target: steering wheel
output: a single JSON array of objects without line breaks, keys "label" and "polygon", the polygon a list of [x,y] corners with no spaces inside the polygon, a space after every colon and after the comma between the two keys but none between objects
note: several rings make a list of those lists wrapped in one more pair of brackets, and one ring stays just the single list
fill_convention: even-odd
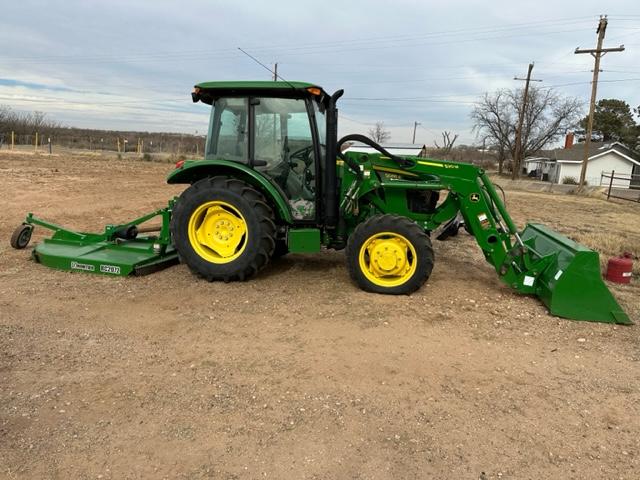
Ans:
[{"label": "steering wheel", "polygon": [[292,169],[289,171],[289,175],[294,175],[299,178],[301,184],[306,191],[306,195],[312,197],[315,195],[315,188],[310,184],[313,179],[313,173],[309,170],[313,162],[312,152],[314,151],[314,145],[312,144],[299,149],[289,154],[289,162],[292,167],[295,165],[290,160],[301,160],[304,164],[304,168],[301,174]]},{"label": "steering wheel", "polygon": [[311,154],[313,150],[313,144],[307,146],[297,150],[289,154],[289,159],[293,159],[295,158],[300,160],[304,162],[307,168],[312,162]]}]

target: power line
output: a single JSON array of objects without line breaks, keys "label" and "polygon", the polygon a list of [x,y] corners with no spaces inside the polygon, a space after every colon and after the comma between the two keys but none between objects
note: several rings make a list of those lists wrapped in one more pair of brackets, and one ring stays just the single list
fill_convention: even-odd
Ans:
[{"label": "power line", "polygon": [[428,97],[387,97],[389,98],[381,97],[346,97],[341,101],[356,101],[391,102],[395,101],[402,102],[413,102],[440,103],[454,103],[469,104],[474,102],[451,100],[441,100],[435,99]]},{"label": "power line", "polygon": [[[438,45],[473,42],[483,40],[533,35],[573,32],[577,30],[541,31],[538,25],[544,24],[548,27],[552,27],[581,24],[586,20],[573,19],[569,21],[541,22],[530,22],[501,27],[452,30],[412,36],[380,37],[358,40],[351,40],[347,43],[352,46],[345,49],[345,41],[313,43],[294,47],[289,45],[277,46],[260,46],[252,47],[252,51],[267,55],[271,52],[280,56],[293,56],[303,54],[319,54],[337,50],[342,51],[351,51],[366,50],[378,48],[391,48],[426,45]],[[167,52],[155,52],[120,55],[96,54],[92,55],[12,57],[15,62],[24,63],[53,64],[76,63],[119,63],[161,61],[171,57],[174,61],[207,58],[220,58],[224,59],[237,58],[237,55],[230,55],[234,51],[230,48],[223,48],[215,50],[191,50]],[[447,40],[443,42],[423,42],[431,38],[464,36],[463,40]],[[482,35],[508,32],[516,29],[516,34],[487,37]],[[522,31],[527,28],[535,28],[534,32],[527,33]],[[404,45],[392,44],[393,41],[404,43]]]},{"label": "power line", "polygon": [[304,44],[293,47],[288,44],[279,46],[256,46],[252,50],[270,50],[285,47],[285,51],[300,50],[305,50],[310,48],[331,47],[338,47],[343,48],[346,42],[350,45],[359,44],[368,44],[387,43],[390,41],[410,41],[421,40],[438,37],[459,36],[468,37],[471,33],[472,35],[497,33],[514,30],[522,31],[523,28],[532,28],[539,29],[539,25],[550,27],[555,27],[564,25],[587,24],[585,23],[593,17],[589,16],[588,17],[550,21],[543,21],[529,22],[499,27],[485,27],[467,28],[427,33],[416,35],[384,36],[380,36],[357,39],[341,40],[329,42],[324,42]]}]

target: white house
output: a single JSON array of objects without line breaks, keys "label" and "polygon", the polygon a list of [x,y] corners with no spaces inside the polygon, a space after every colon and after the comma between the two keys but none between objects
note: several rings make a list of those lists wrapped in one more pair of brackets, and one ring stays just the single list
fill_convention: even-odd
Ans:
[{"label": "white house", "polygon": [[[603,173],[609,174],[614,171],[616,177],[626,177],[613,180],[613,186],[620,188],[640,188],[640,155],[619,142],[591,142],[590,147],[586,175],[586,180],[589,185],[600,185]],[[544,157],[527,158],[524,163],[527,175],[556,183],[563,183],[564,179],[571,178],[579,182],[586,144],[580,143],[575,145],[567,145],[567,148],[552,150]],[[608,185],[609,179],[605,178],[602,183]]]}]

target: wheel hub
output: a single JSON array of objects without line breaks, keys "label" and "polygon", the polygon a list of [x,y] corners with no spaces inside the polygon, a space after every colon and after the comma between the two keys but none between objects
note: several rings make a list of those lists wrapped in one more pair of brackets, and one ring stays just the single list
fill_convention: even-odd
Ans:
[{"label": "wheel hub", "polygon": [[247,236],[247,225],[241,214],[232,206],[223,202],[215,201],[204,204],[197,208],[192,215],[189,227],[189,236],[191,244],[198,254],[207,260],[216,263],[225,263],[238,257],[244,249]]},{"label": "wheel hub", "polygon": [[372,273],[378,276],[392,275],[396,275],[403,271],[407,264],[406,245],[402,245],[398,239],[387,239],[383,240],[378,240],[373,242],[369,249],[370,261]]},{"label": "wheel hub", "polygon": [[360,249],[359,260],[361,271],[370,281],[379,286],[390,287],[401,285],[408,281],[416,271],[417,265],[416,251],[412,244],[402,235],[392,232],[382,232],[371,236],[365,241]]}]

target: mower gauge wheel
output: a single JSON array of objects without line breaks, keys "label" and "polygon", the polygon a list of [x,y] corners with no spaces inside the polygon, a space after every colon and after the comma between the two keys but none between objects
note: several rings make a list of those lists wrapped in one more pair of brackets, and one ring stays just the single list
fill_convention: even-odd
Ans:
[{"label": "mower gauge wheel", "polygon": [[10,242],[11,246],[15,249],[23,249],[29,244],[32,234],[33,230],[33,226],[28,224],[21,224],[13,233]]}]

